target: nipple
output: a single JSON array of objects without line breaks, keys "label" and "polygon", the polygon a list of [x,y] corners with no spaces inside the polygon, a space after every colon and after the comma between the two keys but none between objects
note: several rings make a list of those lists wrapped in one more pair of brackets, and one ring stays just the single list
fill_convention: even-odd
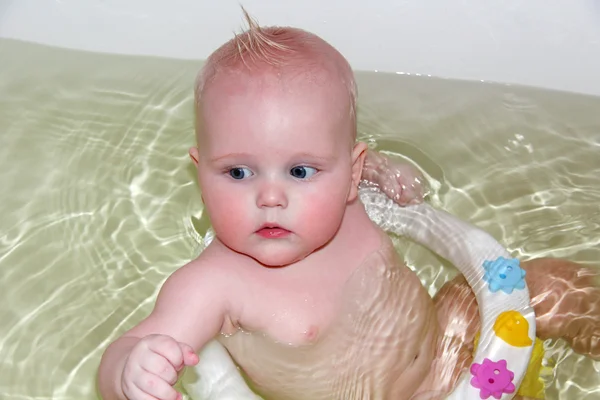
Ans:
[{"label": "nipple", "polygon": [[319,331],[318,327],[314,325],[310,325],[306,331],[304,333],[306,339],[311,342],[315,340],[318,336]]}]

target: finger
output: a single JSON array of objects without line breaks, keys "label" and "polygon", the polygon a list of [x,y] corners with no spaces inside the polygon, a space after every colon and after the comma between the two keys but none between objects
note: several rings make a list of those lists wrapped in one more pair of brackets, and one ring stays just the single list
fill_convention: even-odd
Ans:
[{"label": "finger", "polygon": [[191,366],[195,365],[199,362],[199,358],[195,351],[194,351],[192,347],[184,343],[179,343],[179,345],[183,355],[183,364],[186,366]]},{"label": "finger", "polygon": [[123,394],[126,396],[127,399],[132,400],[161,400],[143,391],[138,387],[135,385],[130,385],[132,386],[125,388],[124,386],[123,390]]},{"label": "finger", "polygon": [[180,395],[171,385],[157,376],[146,371],[142,371],[142,373],[135,378],[133,383],[145,394],[151,396],[150,398],[155,398],[161,400],[178,400]]},{"label": "finger", "polygon": [[158,337],[148,342],[148,348],[153,352],[162,356],[176,369],[180,367],[184,362],[183,358],[183,354],[178,342],[174,339],[170,337],[166,336],[161,336],[163,337]]},{"label": "finger", "polygon": [[165,381],[171,385],[173,385],[177,382],[178,376],[177,372],[174,366],[163,356],[153,352],[149,352],[144,358],[142,368],[147,372],[157,376]]}]

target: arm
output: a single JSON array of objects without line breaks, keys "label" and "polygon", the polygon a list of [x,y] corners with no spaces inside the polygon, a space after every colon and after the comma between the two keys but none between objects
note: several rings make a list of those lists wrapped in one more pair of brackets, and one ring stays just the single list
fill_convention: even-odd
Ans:
[{"label": "arm", "polygon": [[367,154],[365,160],[361,179],[377,187],[391,199],[398,204],[402,206],[421,203],[427,194],[426,189],[426,182],[422,174],[413,166],[409,164],[394,160],[374,150],[367,150]]},{"label": "arm", "polygon": [[198,360],[196,353],[220,331],[228,306],[222,293],[228,293],[212,267],[202,265],[195,261],[180,269],[167,279],[158,296],[154,310],[146,319],[120,337],[107,348],[102,358],[98,373],[98,387],[103,400],[148,398],[148,391],[153,392],[154,398],[173,400],[178,399],[178,393],[172,388],[184,366],[197,364]]}]

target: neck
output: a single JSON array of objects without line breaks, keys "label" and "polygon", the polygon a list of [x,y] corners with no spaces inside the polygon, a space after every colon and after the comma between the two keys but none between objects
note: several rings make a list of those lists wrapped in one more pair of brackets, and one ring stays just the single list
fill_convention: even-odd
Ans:
[{"label": "neck", "polygon": [[352,203],[347,205],[346,210],[339,229],[337,233],[328,246],[335,251],[348,251],[349,244],[368,241],[374,238],[378,239],[379,236],[376,225],[369,217],[363,204],[357,200]]}]

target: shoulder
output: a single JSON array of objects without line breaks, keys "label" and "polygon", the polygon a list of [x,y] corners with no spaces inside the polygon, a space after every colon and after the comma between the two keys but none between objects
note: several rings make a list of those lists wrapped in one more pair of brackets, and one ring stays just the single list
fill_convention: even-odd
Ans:
[{"label": "shoulder", "polygon": [[205,299],[209,296],[216,293],[224,294],[230,281],[226,278],[227,260],[213,257],[206,257],[201,255],[199,258],[193,260],[179,268],[168,277],[164,283],[159,293],[159,299],[163,300],[167,298],[177,298],[184,297],[187,303],[193,302],[197,300]]},{"label": "shoulder", "polygon": [[208,306],[216,310],[220,310],[226,314],[236,313],[239,301],[237,299],[241,296],[243,291],[242,278],[239,271],[239,261],[233,256],[225,252],[213,251],[207,248],[200,256],[176,270],[164,283],[159,293],[157,301],[157,307],[164,304],[170,307],[175,304],[181,307],[193,309],[201,309]]}]

